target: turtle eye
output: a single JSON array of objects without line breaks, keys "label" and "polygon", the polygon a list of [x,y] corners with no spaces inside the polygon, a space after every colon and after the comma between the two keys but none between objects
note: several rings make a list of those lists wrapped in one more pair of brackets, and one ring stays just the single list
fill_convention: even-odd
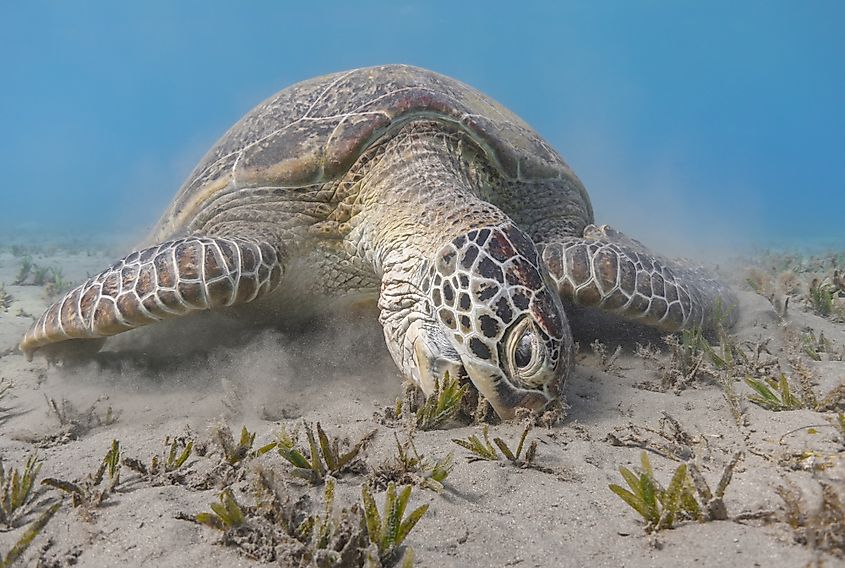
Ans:
[{"label": "turtle eye", "polygon": [[527,385],[533,384],[543,369],[545,362],[544,350],[542,342],[530,318],[526,317],[520,320],[510,331],[507,337],[505,347],[505,354],[506,368],[509,375],[518,382]]},{"label": "turtle eye", "polygon": [[527,329],[522,335],[516,347],[514,355],[514,362],[517,368],[521,370],[530,366],[532,360],[536,339],[535,335],[531,329]]}]

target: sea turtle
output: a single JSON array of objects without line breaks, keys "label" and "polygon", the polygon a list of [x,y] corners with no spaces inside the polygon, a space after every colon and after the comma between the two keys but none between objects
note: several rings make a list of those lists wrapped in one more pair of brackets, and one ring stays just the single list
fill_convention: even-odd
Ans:
[{"label": "sea turtle", "polygon": [[404,65],[390,65],[339,72],[292,85],[257,106],[229,130],[206,155],[185,182],[144,246],[74,289],[50,307],[26,333],[19,347],[30,358],[37,349],[87,345],[98,348],[107,336],[199,310],[223,310],[249,318],[259,313],[281,319],[323,306],[339,311],[364,298],[377,299],[378,315],[390,353],[401,372],[430,394],[445,372],[470,380],[502,417],[511,417],[519,406],[537,410],[558,397],[572,365],[573,341],[564,307],[573,304],[595,307],[669,331],[692,327],[713,328],[718,320],[730,326],[735,300],[729,289],[705,273],[658,257],[636,241],[607,226],[594,226],[593,210],[585,188],[559,154],[521,119],[478,90],[432,71]]}]

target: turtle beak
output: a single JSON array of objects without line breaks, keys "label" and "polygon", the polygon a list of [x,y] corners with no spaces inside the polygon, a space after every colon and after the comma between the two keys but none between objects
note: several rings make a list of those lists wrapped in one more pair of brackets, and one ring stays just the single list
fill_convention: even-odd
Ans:
[{"label": "turtle beak", "polygon": [[515,387],[500,369],[496,366],[479,361],[464,362],[464,368],[478,391],[489,401],[498,415],[503,419],[509,419],[515,416],[517,408],[523,407],[532,410],[541,410],[553,399],[540,390],[532,390]]},{"label": "turtle beak", "polygon": [[478,359],[465,357],[463,363],[458,353],[426,340],[426,334],[420,334],[414,342],[414,354],[416,365],[412,372],[412,377],[422,389],[427,398],[435,392],[435,382],[442,380],[447,372],[452,378],[469,378],[482,396],[489,401],[498,415],[503,419],[509,419],[515,416],[517,408],[523,407],[532,410],[539,410],[545,407],[553,398],[540,390],[520,388],[516,387],[499,367]]},{"label": "turtle beak", "polygon": [[458,378],[464,375],[462,367],[459,361],[454,361],[434,352],[426,342],[420,338],[415,341],[414,346],[414,350],[417,364],[416,371],[419,374],[415,378],[422,389],[426,397],[431,396],[435,390],[435,382],[442,380],[447,372],[451,378]]}]

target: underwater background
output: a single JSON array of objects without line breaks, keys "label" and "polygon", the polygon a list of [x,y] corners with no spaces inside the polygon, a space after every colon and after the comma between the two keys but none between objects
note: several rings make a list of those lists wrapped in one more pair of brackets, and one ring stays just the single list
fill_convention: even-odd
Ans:
[{"label": "underwater background", "polygon": [[[416,557],[416,567],[576,566],[775,568],[845,566],[845,171],[844,164],[845,2],[839,1],[460,1],[88,1],[0,0],[0,550],[0,565],[86,568],[301,565],[364,565],[364,553],[386,567]],[[544,412],[501,422],[469,377],[457,342],[446,352],[435,322],[407,304],[415,281],[391,274],[384,300],[403,306],[391,322],[414,331],[413,360],[419,377],[448,367],[462,383],[443,380],[428,403],[395,364],[369,294],[285,303],[282,294],[329,288],[293,261],[277,301],[208,311],[119,334],[106,340],[59,342],[28,361],[18,347],[28,329],[88,325],[72,314],[92,297],[70,291],[125,256],[148,233],[196,162],[229,127],[259,102],[297,81],[344,69],[398,62],[422,66],[464,81],[512,108],[558,149],[589,188],[598,223],[611,223],[660,254],[691,256],[734,290],[714,303],[712,335],[695,326],[672,335],[562,300],[574,344],[561,342],[569,370],[559,401]],[[510,339],[519,319],[496,348],[509,377],[526,376]],[[355,288],[354,265],[329,277]],[[533,343],[530,372],[550,361]],[[657,276],[636,281],[638,290],[666,287]],[[109,301],[102,297],[90,320],[101,323]],[[65,319],[40,319],[51,304]],[[39,531],[17,565],[13,557]],[[317,307],[324,317],[294,317]],[[409,537],[398,544],[391,527]]]},{"label": "underwater background", "polygon": [[125,3],[1,2],[0,169],[0,235],[44,234],[115,235],[131,241],[147,233],[197,161],[226,129],[258,102],[295,81],[348,68],[398,62],[431,68],[478,87],[523,117],[556,147],[590,190],[598,223],[611,222],[662,251],[730,250],[751,244],[840,246],[845,242],[845,170],[843,163],[845,41],[841,32],[845,4],[833,1],[791,2],[428,2],[380,1],[297,3],[259,1],[233,2],[202,1]]}]

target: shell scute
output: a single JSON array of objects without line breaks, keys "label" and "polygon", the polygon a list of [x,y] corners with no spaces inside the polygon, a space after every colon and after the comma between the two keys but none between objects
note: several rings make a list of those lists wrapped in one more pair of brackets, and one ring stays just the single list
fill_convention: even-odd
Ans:
[{"label": "shell scute", "polygon": [[326,183],[342,177],[368,148],[412,120],[433,120],[448,123],[466,132],[487,155],[491,162],[506,178],[531,181],[562,179],[575,184],[585,204],[589,203],[586,192],[563,159],[526,123],[495,101],[468,85],[428,70],[402,65],[387,65],[327,75],[292,85],[258,105],[229,130],[206,155],[182,187],[159,225],[159,235],[174,234],[191,223],[206,204],[220,197],[248,187],[279,187],[295,189]]}]

